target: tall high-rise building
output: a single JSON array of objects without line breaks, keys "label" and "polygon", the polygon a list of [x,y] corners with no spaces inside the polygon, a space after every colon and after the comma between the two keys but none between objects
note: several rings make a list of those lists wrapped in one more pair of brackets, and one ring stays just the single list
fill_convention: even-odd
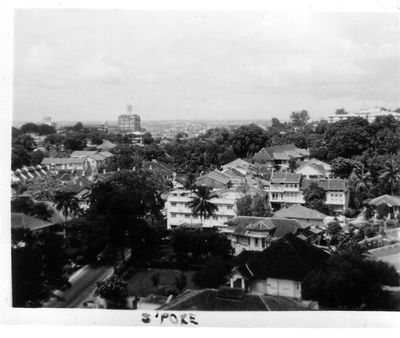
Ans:
[{"label": "tall high-rise building", "polygon": [[141,127],[140,116],[136,114],[132,114],[132,106],[128,104],[127,108],[127,112],[126,114],[122,114],[118,116],[118,127],[121,132],[139,132],[141,131]]}]

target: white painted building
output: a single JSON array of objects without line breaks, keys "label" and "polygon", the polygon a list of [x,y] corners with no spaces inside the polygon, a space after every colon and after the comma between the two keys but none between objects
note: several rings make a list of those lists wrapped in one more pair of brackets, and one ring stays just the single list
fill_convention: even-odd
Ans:
[{"label": "white painted building", "polygon": [[329,120],[329,122],[333,123],[338,121],[345,120],[350,118],[361,117],[367,119],[370,123],[374,122],[375,118],[379,116],[393,115],[395,119],[400,121],[400,113],[393,111],[387,110],[380,107],[375,107],[377,108],[366,108],[358,110],[359,111],[350,112],[346,114],[336,114],[330,115],[328,116]]},{"label": "white painted building", "polygon": [[174,190],[168,195],[165,207],[167,211],[167,228],[170,229],[178,227],[186,224],[190,226],[202,224],[203,227],[226,226],[224,223],[237,216],[236,201],[244,196],[242,193],[231,191],[212,191],[219,196],[210,200],[213,203],[219,208],[212,216],[202,220],[199,215],[194,215],[189,205],[191,200],[194,195],[190,190]]}]

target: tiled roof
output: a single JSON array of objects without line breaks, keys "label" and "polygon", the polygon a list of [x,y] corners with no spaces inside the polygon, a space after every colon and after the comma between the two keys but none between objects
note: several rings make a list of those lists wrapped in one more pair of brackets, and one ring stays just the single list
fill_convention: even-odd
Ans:
[{"label": "tiled roof", "polygon": [[85,163],[85,158],[43,158],[41,164],[46,165],[50,165],[55,164],[53,165],[68,164],[80,164]]},{"label": "tiled roof", "polygon": [[11,213],[11,227],[14,228],[28,228],[33,231],[53,225],[54,223],[49,222],[32,216],[27,215],[23,213]]},{"label": "tiled roof", "polygon": [[249,235],[249,231],[255,231],[266,232],[274,230],[273,235],[274,238],[279,238],[289,233],[295,233],[302,228],[301,224],[297,221],[292,219],[281,218],[263,217],[243,216],[239,216],[224,223],[226,224],[234,229],[233,234],[240,235],[244,236]]},{"label": "tiled roof", "polygon": [[286,172],[274,172],[271,178],[271,183],[299,183],[301,179],[301,174],[292,173]]},{"label": "tiled roof", "polygon": [[280,145],[264,148],[254,155],[254,159],[257,161],[262,161],[283,160],[287,160],[291,158],[298,158],[305,157],[310,155],[308,150],[304,149],[297,148],[294,144],[286,144],[284,145]]},{"label": "tiled roof", "polygon": [[287,208],[280,209],[280,210],[274,213],[275,218],[276,217],[291,218],[300,219],[307,219],[322,220],[327,216],[315,210],[307,208],[299,204],[293,204],[293,205]]},{"label": "tiled roof", "polygon": [[100,151],[98,154],[107,158],[115,156],[113,154],[107,151]]},{"label": "tiled roof", "polygon": [[99,151],[74,151],[71,155],[71,157],[88,157],[88,156],[96,154]]},{"label": "tiled roof", "polygon": [[288,234],[277,241],[272,243],[269,247],[257,255],[252,257],[245,263],[252,272],[255,279],[277,278],[301,281],[304,279],[305,275],[316,267],[324,263],[329,257],[327,253],[307,242],[298,238],[292,234]]},{"label": "tiled roof", "polygon": [[347,181],[343,179],[303,179],[301,186],[302,190],[309,186],[312,183],[317,183],[319,187],[323,188],[326,191],[343,191],[347,190]]},{"label": "tiled roof", "polygon": [[208,178],[216,181],[220,183],[225,185],[230,181],[230,177],[227,175],[219,171],[213,171],[211,172],[206,174],[200,177],[196,180],[196,184],[198,181],[200,182],[204,179]]},{"label": "tiled roof", "polygon": [[371,200],[368,204],[371,205],[377,206],[382,204],[386,204],[390,207],[395,206],[400,206],[400,198],[399,196],[383,195],[381,196],[380,196]]},{"label": "tiled roof", "polygon": [[94,153],[96,154],[89,155],[88,157],[95,160],[96,161],[104,161],[105,159],[105,157],[98,153]]},{"label": "tiled roof", "polygon": [[326,173],[326,171],[323,166],[315,163],[304,162],[296,169],[296,173],[300,171],[304,168],[307,167],[311,167],[320,173],[321,175],[325,175]]}]

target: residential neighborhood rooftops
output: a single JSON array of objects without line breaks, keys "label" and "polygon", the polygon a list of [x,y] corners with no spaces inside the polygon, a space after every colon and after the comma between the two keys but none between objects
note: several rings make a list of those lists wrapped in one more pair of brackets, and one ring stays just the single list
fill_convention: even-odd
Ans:
[{"label": "residential neighborhood rooftops", "polygon": [[315,210],[307,208],[299,204],[294,204],[290,206],[291,207],[281,209],[275,212],[274,215],[276,217],[290,218],[299,219],[303,219],[322,220],[327,216]]}]

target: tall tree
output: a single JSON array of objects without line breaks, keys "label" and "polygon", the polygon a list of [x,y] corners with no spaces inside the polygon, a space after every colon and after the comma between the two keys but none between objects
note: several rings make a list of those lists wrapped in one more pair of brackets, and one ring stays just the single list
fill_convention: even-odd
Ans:
[{"label": "tall tree", "polygon": [[194,191],[194,195],[189,203],[189,206],[192,210],[194,214],[200,216],[202,222],[205,217],[208,217],[215,213],[218,209],[217,205],[213,204],[210,200],[217,197],[217,195],[213,194],[209,188],[205,186],[197,186]]},{"label": "tall tree", "polygon": [[79,204],[79,200],[75,197],[76,192],[66,191],[57,191],[54,197],[54,202],[56,206],[57,210],[61,211],[66,221],[69,218],[67,217],[74,218],[79,215],[80,211],[81,212]]},{"label": "tall tree", "polygon": [[399,188],[400,176],[400,160],[397,158],[392,158],[391,160],[386,162],[384,171],[380,176],[380,178],[382,182],[390,187],[391,194],[393,195],[398,192]]},{"label": "tall tree", "polygon": [[305,110],[300,110],[302,111],[292,112],[290,118],[292,123],[294,127],[304,127],[308,122],[310,118],[308,112]]}]

